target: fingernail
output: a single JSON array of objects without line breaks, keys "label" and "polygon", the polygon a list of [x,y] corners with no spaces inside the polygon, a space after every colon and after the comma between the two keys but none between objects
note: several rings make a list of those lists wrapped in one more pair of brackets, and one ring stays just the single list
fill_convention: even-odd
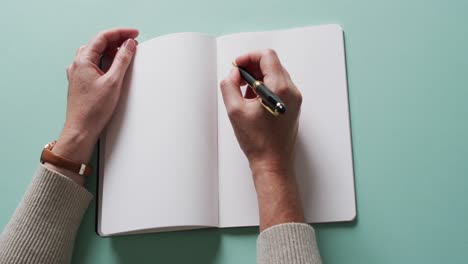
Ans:
[{"label": "fingernail", "polygon": [[133,39],[129,39],[125,41],[124,46],[124,47],[132,52],[134,52],[136,49],[136,43]]}]

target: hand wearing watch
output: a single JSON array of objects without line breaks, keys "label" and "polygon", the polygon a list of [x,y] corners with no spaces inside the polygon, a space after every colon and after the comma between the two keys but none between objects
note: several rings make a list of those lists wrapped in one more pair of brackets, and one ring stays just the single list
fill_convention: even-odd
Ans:
[{"label": "hand wearing watch", "polygon": [[68,170],[83,176],[89,176],[92,172],[92,168],[90,165],[78,163],[54,153],[52,150],[56,143],[56,141],[53,141],[47,144],[46,144],[42,152],[40,160],[41,164],[49,163],[57,167]]}]

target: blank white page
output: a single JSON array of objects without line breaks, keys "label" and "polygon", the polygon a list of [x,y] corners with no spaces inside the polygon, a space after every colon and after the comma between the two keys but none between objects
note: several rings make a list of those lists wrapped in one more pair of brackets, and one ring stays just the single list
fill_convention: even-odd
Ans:
[{"label": "blank white page", "polygon": [[147,231],[157,231],[193,228],[203,226],[218,226],[217,134],[216,61],[216,40],[210,36],[194,33],[180,33],[161,37],[139,44],[132,64],[125,78],[121,100],[102,140],[100,158],[101,163],[98,223],[98,232],[102,235]]},{"label": "blank white page", "polygon": [[[271,48],[276,50],[281,61],[290,74],[303,96],[303,100],[296,151],[296,171],[307,222],[311,223],[324,222],[347,221],[354,219],[356,214],[354,184],[346,72],[343,32],[338,25],[326,25],[279,31],[235,34],[221,37],[217,39],[218,82],[228,74],[231,68],[231,62],[238,56],[252,50]],[[259,225],[256,194],[247,161],[238,144],[226,113],[221,94],[218,94],[218,120],[219,186],[220,227],[225,227]]]}]

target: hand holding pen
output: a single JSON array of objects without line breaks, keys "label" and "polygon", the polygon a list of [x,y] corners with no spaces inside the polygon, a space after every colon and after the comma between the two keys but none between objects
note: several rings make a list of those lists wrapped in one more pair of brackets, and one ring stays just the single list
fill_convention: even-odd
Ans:
[{"label": "hand holding pen", "polygon": [[240,74],[242,78],[248,85],[251,90],[259,97],[259,101],[263,107],[273,115],[277,116],[286,112],[286,108],[284,104],[280,98],[273,92],[262,82],[256,79],[251,74],[241,67],[234,62],[232,62],[233,66],[238,68]]},{"label": "hand holding pen", "polygon": [[287,71],[282,65],[275,51],[269,49],[256,51],[237,57],[234,62],[239,67],[250,73],[255,79],[263,82],[281,101],[287,107],[287,111],[275,117],[259,104],[257,95],[250,87],[243,96],[241,87],[247,83],[242,78],[239,68],[233,67],[228,77],[221,82],[221,90],[225,106],[234,131],[242,149],[252,165],[256,166],[258,160],[262,160],[261,164],[266,160],[274,160],[274,167],[284,169],[290,165],[295,141],[302,98],[301,94],[294,84]]},{"label": "hand holding pen", "polygon": [[[303,222],[302,210],[295,181],[294,160],[294,148],[297,135],[298,119],[302,100],[302,96],[292,81],[288,73],[273,50],[262,50],[248,53],[235,59],[235,63],[239,68],[233,67],[228,77],[221,82],[221,90],[226,109],[235,134],[241,148],[247,157],[252,172],[259,203],[261,230],[275,224],[286,222]],[[243,81],[239,67],[252,75],[254,79],[262,82],[284,105],[287,110],[281,115],[278,110],[278,116],[274,116],[263,108],[258,101],[263,99],[254,92],[252,88],[248,88],[243,96],[240,88],[250,81]]]}]

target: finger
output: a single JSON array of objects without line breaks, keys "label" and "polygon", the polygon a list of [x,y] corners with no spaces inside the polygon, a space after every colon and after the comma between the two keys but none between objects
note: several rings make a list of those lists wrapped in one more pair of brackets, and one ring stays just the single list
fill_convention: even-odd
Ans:
[{"label": "finger", "polygon": [[136,50],[136,41],[132,39],[127,39],[119,49],[109,69],[105,75],[111,78],[120,82],[123,78],[129,65],[130,64]]},{"label": "finger", "polygon": [[95,64],[99,63],[99,57],[108,48],[121,46],[119,44],[128,39],[132,39],[137,37],[139,32],[135,29],[125,28],[118,28],[105,31],[99,33],[92,39],[89,42],[81,53],[86,59]]},{"label": "finger", "polygon": [[254,51],[241,56],[236,59],[236,63],[241,67],[250,67],[253,71],[257,70],[262,77],[261,81],[263,81],[266,85],[270,89],[285,102],[289,99],[294,89],[291,81],[288,80],[289,76],[288,76],[286,71],[282,65],[275,51],[271,49],[266,49],[264,50]]},{"label": "finger", "polygon": [[230,73],[228,77],[222,81],[220,85],[224,103],[228,113],[236,109],[240,109],[244,103],[244,99],[242,95],[241,88],[240,90],[241,78],[239,72],[236,68],[233,68]]},{"label": "finger", "polygon": [[125,40],[120,40],[117,42],[113,43],[108,47],[106,49],[103,53],[100,61],[101,65],[100,66],[102,71],[105,73],[109,70],[116,55],[120,46],[122,46],[123,42],[127,40],[128,39],[123,39]]},{"label": "finger", "polygon": [[69,65],[68,67],[67,65],[66,72],[67,80],[70,80],[70,75],[71,65]]},{"label": "finger", "polygon": [[[113,59],[117,53],[118,49],[122,46],[123,42],[124,42],[129,38],[123,38],[118,41],[110,44],[102,53],[103,57],[107,57],[113,60]],[[135,38],[134,40],[136,43],[137,46],[139,43]]]},{"label": "finger", "polygon": [[[265,79],[273,79],[281,77],[283,72],[283,68],[279,59],[276,53],[273,49],[267,49],[263,50],[259,50],[248,53],[236,58],[235,63],[241,67],[246,67],[248,71],[250,69],[252,74],[256,75],[261,74],[261,78],[265,81]],[[253,77],[260,78],[259,76],[255,76]]]},{"label": "finger", "polygon": [[[117,42],[113,43],[103,52],[101,60],[101,69],[104,73],[108,71],[120,47],[121,45],[122,47],[123,42],[127,40],[128,39],[122,39]],[[135,42],[138,47],[138,41],[134,39]]]},{"label": "finger", "polygon": [[84,45],[82,45],[76,50],[75,57],[79,57],[82,52],[85,48],[86,46]]}]

